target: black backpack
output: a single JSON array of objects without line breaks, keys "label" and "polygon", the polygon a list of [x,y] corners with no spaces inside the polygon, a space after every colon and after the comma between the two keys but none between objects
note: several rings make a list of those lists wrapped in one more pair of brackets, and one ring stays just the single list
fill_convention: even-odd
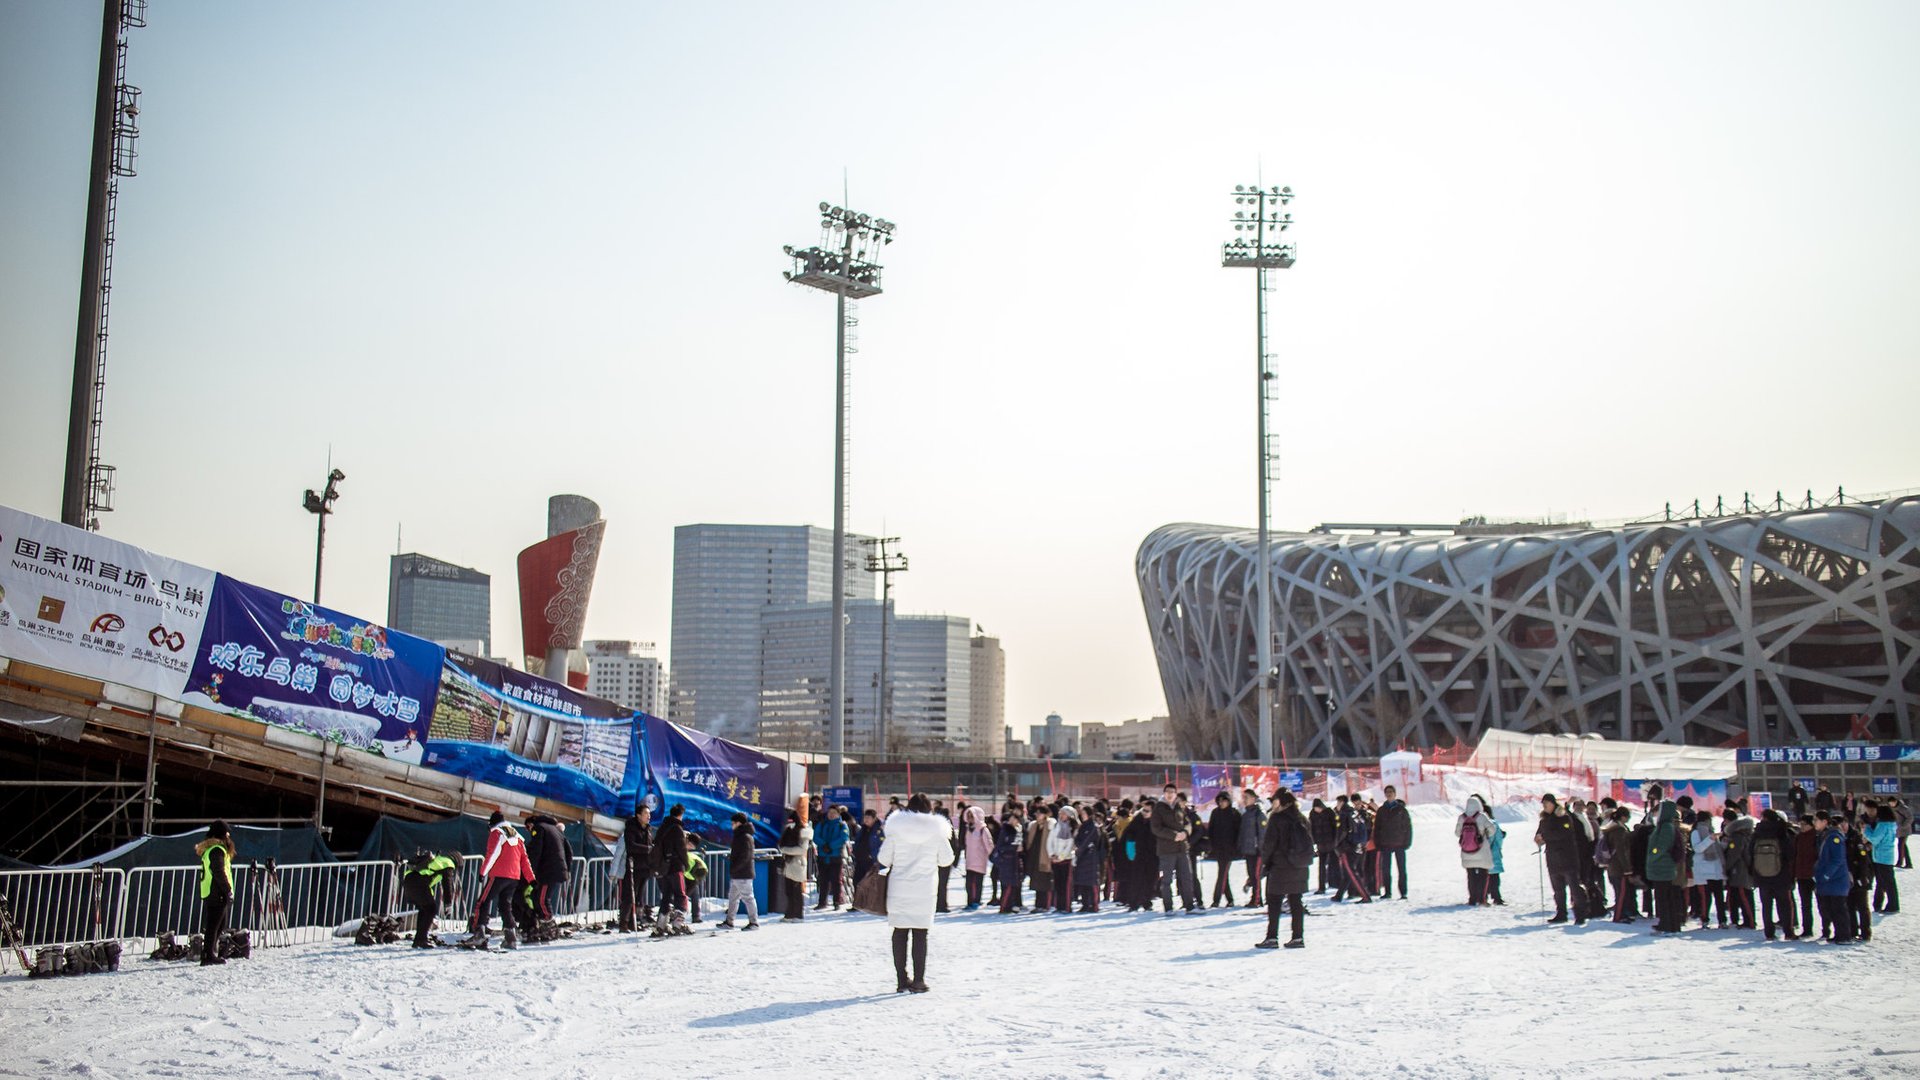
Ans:
[{"label": "black backpack", "polygon": [[1768,837],[1756,841],[1752,848],[1752,868],[1755,875],[1762,878],[1774,878],[1780,875],[1784,867],[1781,841],[1776,838]]}]

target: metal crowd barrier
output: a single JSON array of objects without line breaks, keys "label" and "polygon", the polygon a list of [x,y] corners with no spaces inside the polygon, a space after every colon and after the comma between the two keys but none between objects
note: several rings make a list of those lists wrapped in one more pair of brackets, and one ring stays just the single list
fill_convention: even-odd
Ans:
[{"label": "metal crowd barrier", "polygon": [[29,870],[0,872],[0,896],[5,896],[14,935],[5,944],[26,947],[72,944],[118,937],[125,892],[125,872],[118,869],[73,869],[69,870]]},{"label": "metal crowd barrier", "polygon": [[[19,945],[26,948],[113,939],[150,941],[169,931],[183,940],[200,930],[199,866],[90,869],[0,871],[0,895],[6,896]],[[256,947],[278,947],[328,940],[340,926],[370,913],[389,914],[406,906],[399,892],[404,863],[373,861],[299,864],[274,867],[251,861],[233,866],[234,898],[227,925],[253,932]],[[554,897],[555,914],[583,921],[608,921],[618,917],[622,879],[614,873],[615,858],[573,858],[569,886]],[[438,916],[441,923],[466,924],[482,890],[481,855],[465,855]],[[729,888],[730,854],[725,849],[702,851],[709,872],[689,890],[691,897],[724,899]],[[639,905],[658,906],[658,881],[649,873],[641,878]]]}]

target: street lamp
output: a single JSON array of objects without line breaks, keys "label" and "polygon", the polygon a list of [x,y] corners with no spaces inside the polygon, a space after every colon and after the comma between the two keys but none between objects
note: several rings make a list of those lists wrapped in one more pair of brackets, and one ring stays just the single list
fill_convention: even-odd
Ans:
[{"label": "street lamp", "polygon": [[330,470],[323,493],[317,493],[312,489],[307,489],[304,498],[304,508],[318,517],[318,530],[313,601],[316,605],[320,604],[325,528],[326,518],[333,512],[332,503],[340,496],[336,485],[345,479],[345,474],[336,468]]},{"label": "street lamp", "polygon": [[845,713],[844,668],[845,664],[846,480],[846,412],[847,302],[881,294],[881,266],[877,260],[880,249],[892,242],[893,222],[823,202],[819,203],[821,239],[816,246],[800,249],[787,245],[782,251],[794,261],[792,269],[784,273],[786,280],[830,293],[836,296],[836,369],[832,597],[829,696],[829,785],[844,783]]},{"label": "street lamp", "polygon": [[1257,416],[1258,444],[1258,517],[1256,651],[1259,761],[1266,766],[1276,762],[1272,691],[1275,670],[1273,643],[1272,576],[1270,544],[1270,501],[1275,459],[1269,443],[1269,408],[1275,387],[1267,334],[1267,271],[1290,268],[1295,262],[1295,246],[1281,239],[1293,222],[1285,209],[1294,197],[1290,187],[1264,188],[1257,184],[1235,186],[1234,231],[1240,235],[1222,245],[1222,267],[1251,268],[1256,272]]}]

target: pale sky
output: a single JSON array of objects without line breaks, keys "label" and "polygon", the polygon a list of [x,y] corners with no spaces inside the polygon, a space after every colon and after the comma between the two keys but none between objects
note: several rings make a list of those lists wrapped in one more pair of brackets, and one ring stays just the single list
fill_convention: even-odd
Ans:
[{"label": "pale sky", "polygon": [[[496,652],[518,643],[514,553],[543,536],[547,495],[592,496],[610,520],[588,635],[669,642],[672,527],[700,521],[831,525],[832,299],[783,282],[781,244],[815,242],[819,200],[840,200],[899,223],[881,297],[864,303],[852,377],[851,529],[900,536],[913,568],[895,582],[901,611],[968,615],[1005,644],[1009,722],[1116,720],[1165,711],[1131,562],[1145,534],[1165,522],[1254,523],[1252,275],[1218,267],[1237,182],[1291,184],[1300,256],[1273,296],[1283,458],[1274,524],[1558,514],[1623,519],[1714,494],[1884,491],[1920,484],[1920,64],[1920,7],[1911,3],[791,5],[259,4],[156,1],[131,40],[129,79],[144,89],[138,177],[122,182],[104,443],[120,487],[106,534],[299,596],[311,590],[313,523],[300,498],[333,461],[349,475],[328,532],[327,604],[380,619],[394,543],[493,573]],[[0,0],[0,503],[58,518],[83,226],[99,4]]]}]

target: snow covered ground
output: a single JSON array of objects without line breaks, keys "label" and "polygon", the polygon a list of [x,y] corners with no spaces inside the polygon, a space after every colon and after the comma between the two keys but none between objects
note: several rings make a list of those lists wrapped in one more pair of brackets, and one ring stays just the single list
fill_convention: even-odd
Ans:
[{"label": "snow covered ground", "polygon": [[[878,919],[845,914],[672,940],[595,936],[504,953],[324,944],[266,951],[214,970],[130,958],[120,973],[52,980],[0,979],[1,1076],[782,1077],[786,1076],[1089,1077],[1315,1076],[1319,1077],[1920,1076],[1920,915],[1887,917],[1866,947],[1764,942],[1756,931],[1698,931],[1656,942],[1641,925],[1544,926],[1527,823],[1508,824],[1506,909],[1469,909],[1445,810],[1417,808],[1412,900],[1335,907],[1316,897],[1305,951],[1254,951],[1264,924],[1245,909],[1190,915],[951,915],[935,925],[926,995],[894,995],[887,931]],[[1920,876],[1900,872],[1913,905]]]}]

